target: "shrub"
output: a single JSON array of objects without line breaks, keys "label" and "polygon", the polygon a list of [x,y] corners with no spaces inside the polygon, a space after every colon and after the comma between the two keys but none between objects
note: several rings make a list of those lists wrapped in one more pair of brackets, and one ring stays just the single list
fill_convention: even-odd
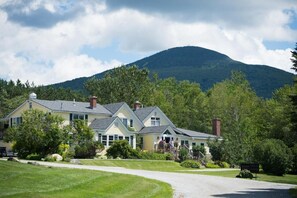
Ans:
[{"label": "shrub", "polygon": [[186,160],[180,163],[182,164],[179,164],[183,167],[188,168],[195,168],[199,169],[200,167],[200,163],[196,161],[192,160]]},{"label": "shrub", "polygon": [[71,150],[67,150],[69,151],[63,152],[62,157],[63,157],[63,161],[70,162],[71,159],[75,156],[75,152]]},{"label": "shrub", "polygon": [[45,157],[45,161],[52,162],[56,161],[56,158],[51,155],[48,155]]},{"label": "shrub", "polygon": [[220,161],[215,163],[222,168],[230,168],[230,164],[226,163],[228,162],[222,162]]},{"label": "shrub", "polygon": [[174,160],[175,158],[173,154],[171,153],[166,153],[165,156],[166,160]]},{"label": "shrub", "polygon": [[223,144],[221,140],[220,142],[217,138],[215,141],[208,141],[209,150],[212,156],[212,160],[215,161],[222,161],[223,159]]},{"label": "shrub", "polygon": [[86,143],[75,146],[75,157],[78,158],[91,158],[95,156],[96,155],[96,151],[99,145],[97,142],[89,142],[87,143]]},{"label": "shrub", "polygon": [[126,140],[116,140],[118,141],[114,141],[112,145],[107,149],[107,157],[112,158],[118,158],[118,157],[122,159],[135,159],[140,158],[140,155],[138,151],[133,149]]},{"label": "shrub", "polygon": [[244,169],[245,170],[241,170],[239,174],[240,175],[238,175],[235,177],[242,178],[248,178],[252,179],[253,178],[253,174],[248,170]]},{"label": "shrub", "polygon": [[206,163],[205,167],[208,168],[220,168],[220,166],[216,164],[208,162],[209,163]]},{"label": "shrub", "polygon": [[27,160],[41,160],[42,156],[38,154],[34,153],[32,154],[30,154],[27,156],[26,157]]},{"label": "shrub", "polygon": [[180,162],[184,161],[188,159],[188,149],[184,148],[181,148],[179,152],[179,156]]},{"label": "shrub", "polygon": [[291,167],[292,163],[292,158],[291,150],[287,147],[283,141],[274,139],[268,139],[255,146],[255,148],[254,153],[256,161],[262,165],[264,172],[269,173],[280,176],[288,172]]},{"label": "shrub", "polygon": [[205,147],[200,145],[197,145],[192,148],[193,152],[193,156],[196,158],[199,158],[201,152],[204,156],[206,153]]}]

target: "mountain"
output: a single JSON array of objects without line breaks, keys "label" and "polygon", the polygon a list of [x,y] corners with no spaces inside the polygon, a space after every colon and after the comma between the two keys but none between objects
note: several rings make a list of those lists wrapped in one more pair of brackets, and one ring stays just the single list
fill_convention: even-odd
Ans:
[{"label": "mountain", "polygon": [[[186,46],[188,47],[179,47],[173,48],[163,51],[129,64],[127,65],[137,65],[140,69],[145,67],[149,69],[151,73],[158,73],[160,78],[174,77],[178,80],[187,80],[199,83],[201,87],[204,91],[212,87],[216,83],[230,77],[232,71],[242,71],[246,76],[252,87],[260,97],[268,98],[272,96],[273,91],[287,84],[292,84],[294,75],[291,73],[265,65],[252,65],[233,60],[225,55],[209,49],[198,47]],[[85,78],[80,78],[53,85],[56,87],[63,87],[83,90],[83,84],[89,77],[83,77]],[[100,78],[104,76],[104,72],[94,75],[95,77]]]}]

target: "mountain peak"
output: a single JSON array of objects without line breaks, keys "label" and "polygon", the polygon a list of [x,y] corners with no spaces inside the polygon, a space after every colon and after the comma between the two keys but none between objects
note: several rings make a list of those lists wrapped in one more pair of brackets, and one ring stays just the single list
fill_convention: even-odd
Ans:
[{"label": "mountain peak", "polygon": [[[157,73],[160,78],[174,77],[178,80],[187,80],[199,83],[201,88],[205,91],[212,87],[215,83],[220,82],[230,77],[232,71],[240,71],[245,74],[252,87],[260,97],[268,98],[272,96],[273,91],[287,84],[293,84],[293,74],[279,69],[263,65],[252,65],[246,64],[233,60],[225,55],[212,50],[193,46],[185,46],[183,47],[177,47],[165,50],[127,65],[136,65],[140,68],[145,68],[149,69],[151,73]],[[83,90],[83,84],[89,78],[81,78],[62,83],[56,84],[53,86],[77,89]],[[105,72],[97,74],[93,75],[98,78],[102,78]]]}]

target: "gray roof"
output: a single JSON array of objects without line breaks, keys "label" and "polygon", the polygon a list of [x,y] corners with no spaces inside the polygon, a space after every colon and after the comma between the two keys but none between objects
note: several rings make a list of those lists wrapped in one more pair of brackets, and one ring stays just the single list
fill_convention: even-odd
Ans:
[{"label": "gray roof", "polygon": [[141,130],[139,132],[140,134],[153,133],[162,133],[167,129],[169,125],[165,125],[161,126],[157,126],[145,127]]},{"label": "gray roof", "polygon": [[118,102],[120,103],[116,103],[106,104],[102,106],[104,107],[108,110],[113,114],[114,114],[126,103],[124,102]]},{"label": "gray roof", "polygon": [[77,102],[60,100],[56,100],[52,101],[48,100],[30,99],[33,101],[53,111],[66,112],[89,113],[87,114],[104,114],[111,115],[111,112],[109,111],[101,105],[97,103],[96,107],[94,108],[90,108],[90,103],[88,102]]},{"label": "gray roof", "polygon": [[217,138],[219,137],[211,134],[210,134],[199,132],[194,131],[180,128],[175,128],[174,130],[181,133],[194,138],[201,138],[205,139],[212,138]]},{"label": "gray roof", "polygon": [[92,121],[92,122],[89,127],[94,129],[105,130],[112,124],[115,119],[117,119],[117,117],[110,117],[108,118],[96,119]]},{"label": "gray roof", "polygon": [[142,121],[155,109],[157,108],[154,106],[152,107],[147,107],[138,109],[134,111],[134,112],[141,121]]}]

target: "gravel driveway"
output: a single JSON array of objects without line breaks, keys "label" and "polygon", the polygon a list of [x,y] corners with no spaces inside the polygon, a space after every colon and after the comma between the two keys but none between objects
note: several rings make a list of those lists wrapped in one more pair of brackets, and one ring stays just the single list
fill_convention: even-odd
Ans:
[{"label": "gravel driveway", "polygon": [[194,174],[174,173],[128,169],[120,167],[113,167],[93,166],[85,165],[63,164],[54,163],[46,162],[38,162],[39,164],[48,166],[57,167],[73,168],[95,170],[135,175],[158,180],[163,181],[170,184],[174,190],[174,198],[187,198],[210,197],[226,197],[230,198],[237,197],[269,198],[290,197],[288,189],[295,187],[297,185],[281,184],[251,180],[247,179],[229,178],[213,176],[209,176]]}]

